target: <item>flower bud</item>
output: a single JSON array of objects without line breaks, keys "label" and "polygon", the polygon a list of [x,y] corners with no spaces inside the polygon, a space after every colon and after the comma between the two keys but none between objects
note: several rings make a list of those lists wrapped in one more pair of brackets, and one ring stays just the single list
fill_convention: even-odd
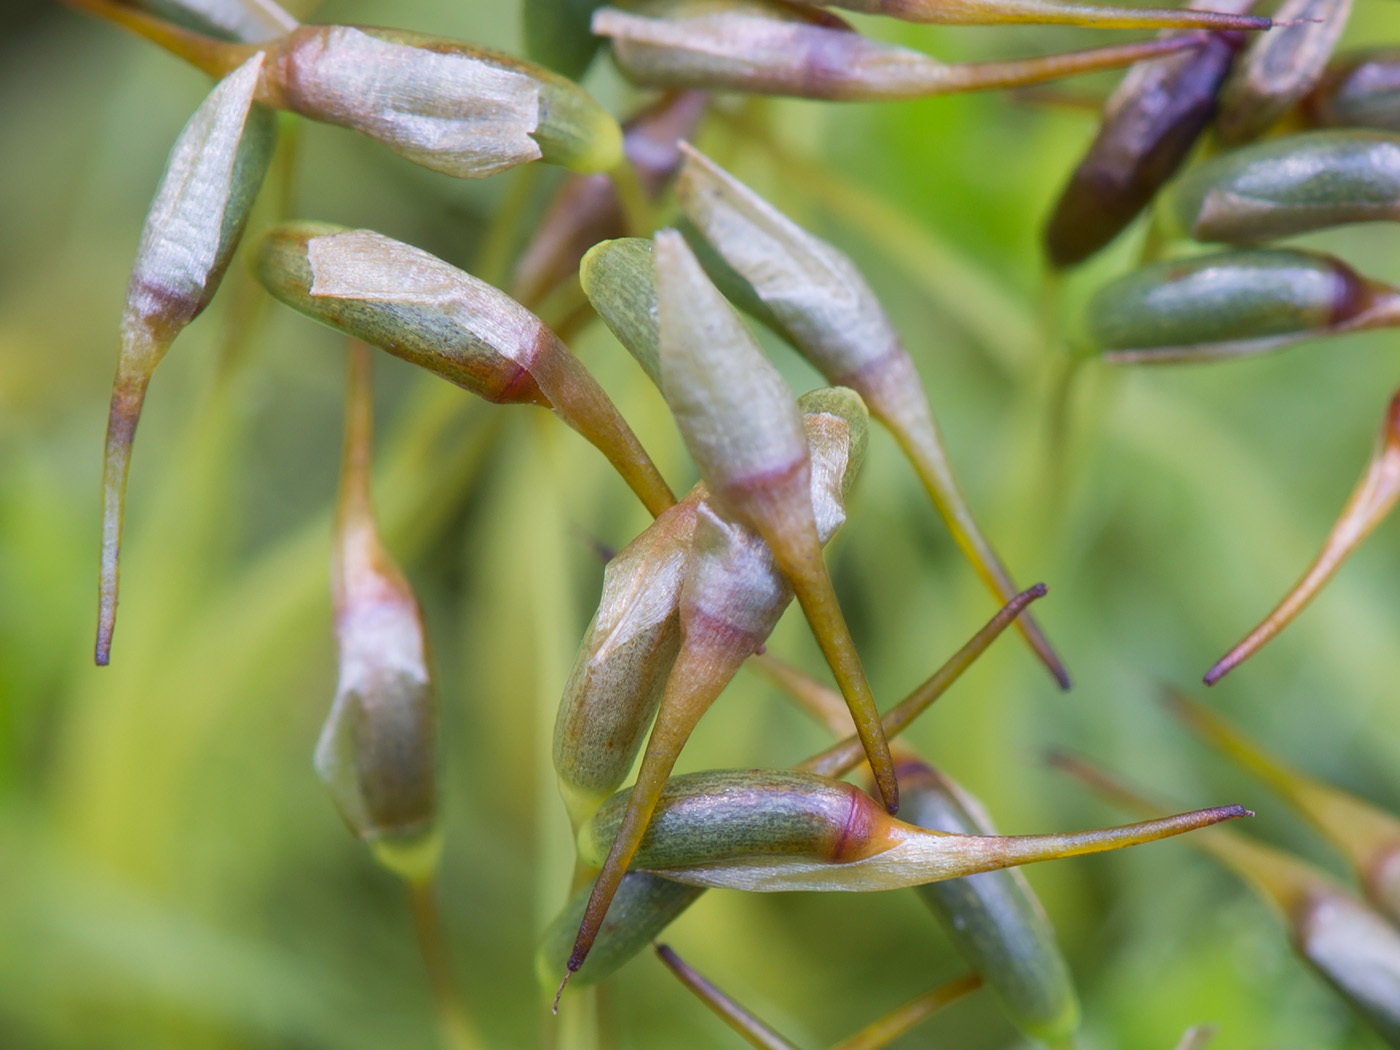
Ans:
[{"label": "flower bud", "polygon": [[580,283],[592,306],[624,347],[634,358],[657,387],[661,390],[660,335],[652,241],[640,238],[620,238],[595,244],[582,258],[579,269]]},{"label": "flower bud", "polygon": [[[567,968],[575,972],[586,958],[612,898],[636,850],[677,759],[692,731],[743,663],[767,638],[794,594],[768,546],[758,534],[726,517],[720,506],[703,499],[696,510],[693,536],[678,599],[680,648],[671,665],[657,715],[628,805],[594,886]],[[863,458],[868,426],[863,405],[853,391],[832,388],[803,397],[804,421],[811,447],[810,506],[819,542],[826,543],[845,520],[844,499]],[[639,710],[654,687],[638,677],[618,696]],[[619,784],[627,768],[617,761],[610,766]],[[629,754],[635,753],[635,738],[628,738]],[[587,749],[602,751],[595,739]]]},{"label": "flower bud", "polygon": [[[559,191],[517,263],[512,278],[512,295],[525,304],[539,301],[549,290],[577,273],[585,253],[601,241],[622,236],[627,230],[627,220],[613,180],[604,174],[570,176]],[[662,193],[680,162],[678,141],[695,131],[708,107],[708,95],[688,91],[670,93],[624,124],[624,153],[637,174],[642,190],[654,199]]]},{"label": "flower bud", "polygon": [[1343,852],[1356,872],[1365,895],[1394,922],[1400,923],[1400,818],[1356,796],[1294,769],[1261,749],[1223,719],[1177,690],[1168,690],[1166,699],[1169,709],[1193,731],[1279,792],[1292,806]]},{"label": "flower bud", "polygon": [[[632,865],[692,885],[766,892],[798,890],[873,891],[901,888],[1025,863],[1097,852],[1153,841],[1248,814],[1241,806],[1219,807],[1126,826],[1078,833],[1032,836],[981,836],[948,834],[919,828],[889,816],[878,803],[850,784],[792,770],[723,770],[672,777]],[[622,792],[604,805],[579,834],[579,853],[585,862],[597,863],[614,837],[630,792]]]},{"label": "flower bud", "polygon": [[679,233],[670,229],[656,234],[654,262],[657,280],[662,389],[687,446],[719,508],[757,533],[772,551],[773,558],[792,587],[850,707],[885,803],[892,811],[897,808],[897,786],[876,708],[823,560],[810,495],[810,455],[797,405],[782,378],[763,356],[749,332],[705,275]]},{"label": "flower bud", "polygon": [[[1230,868],[1276,909],[1285,924],[1297,954],[1346,999],[1348,1005],[1391,1045],[1400,1045],[1400,931],[1323,872],[1289,854],[1257,842],[1246,836],[1219,829],[1191,838],[1192,843]],[[1097,792],[1130,809],[1151,812],[1159,807],[1132,789],[1080,759],[1059,752],[1050,758],[1053,764],[1086,783]]]},{"label": "flower bud", "polygon": [[604,453],[654,516],[672,504],[675,499],[621,415],[585,368],[541,320],[497,289],[415,247],[367,230],[351,230],[323,223],[300,222],[273,227],[255,247],[254,266],[260,281],[275,297],[308,316],[386,350],[492,402],[535,404],[548,407]]},{"label": "flower bud", "polygon": [[1305,122],[1317,127],[1363,127],[1400,132],[1400,53],[1393,49],[1375,49],[1341,54],[1329,64],[1319,84],[1301,103],[1301,115]]},{"label": "flower bud", "polygon": [[[258,88],[257,101],[316,120],[349,128],[379,141],[412,162],[455,177],[480,178],[538,159],[583,172],[614,170],[622,159],[621,131],[615,120],[575,83],[543,68],[469,44],[398,29],[306,24],[267,43],[267,60]],[[226,43],[182,29],[110,0],[65,0],[136,31],[211,74],[220,76],[250,57],[252,45]]]},{"label": "flower bud", "polygon": [[1123,364],[1210,360],[1261,353],[1304,339],[1394,323],[1397,294],[1358,275],[1341,261],[1325,255],[1289,250],[1255,250],[1213,254],[1152,264],[1117,279],[1098,291],[1086,307],[1086,326],[1093,342],[1107,351],[1106,358]]},{"label": "flower bud", "polygon": [[[1054,1046],[1064,1043],[1079,1026],[1079,1004],[1070,972],[1044,910],[1021,871],[1010,869],[917,886],[916,892],[939,922],[962,956],[997,994],[1013,1023],[1028,1036]],[[958,834],[995,835],[996,831],[980,803],[945,776],[916,759],[900,758],[902,814],[919,827]]]},{"label": "flower bud", "polygon": [[134,6],[176,25],[225,40],[247,43],[257,43],[273,39],[298,27],[298,21],[273,0],[128,0]]},{"label": "flower bud", "polygon": [[1206,685],[1211,685],[1262,647],[1298,615],[1360,544],[1390,513],[1400,495],[1400,392],[1389,403],[1370,463],[1315,560],[1295,586],[1261,624],[1215,665],[1205,676]]},{"label": "flower bud", "polygon": [[798,8],[763,0],[651,0],[633,12],[604,6],[594,14],[593,33],[610,39],[615,62],[629,79],[648,86],[697,88],[844,101],[912,99],[963,91],[1007,87],[1126,65],[1147,57],[1200,45],[1201,39],[1191,36],[1012,61],[959,65],[944,64],[922,53],[866,39],[840,19],[819,10]]},{"label": "flower bud", "polygon": [[700,487],[663,514],[607,564],[597,613],[588,628],[560,702],[554,730],[553,759],[560,790],[574,830],[623,784],[644,739],[678,650],[680,638],[679,595],[703,491]]},{"label": "flower bud", "polygon": [[[573,980],[580,985],[588,985],[604,979],[645,948],[673,921],[705,891],[701,887],[690,886],[643,872],[629,872],[622,880],[588,959]],[[552,988],[565,967],[592,888],[591,884],[579,887],[545,931],[535,957],[536,974],[543,987]]]},{"label": "flower bud", "polygon": [[1286,0],[1275,13],[1276,28],[1255,38],[1237,62],[1221,93],[1216,131],[1222,143],[1235,146],[1259,137],[1319,82],[1329,59],[1348,22],[1353,0]]},{"label": "flower bud", "polygon": [[96,664],[109,662],[118,591],[119,556],[125,489],[132,444],[150,377],[176,337],[212,300],[234,251],[272,157],[277,128],[273,116],[253,101],[264,56],[259,52],[219,83],[193,115],[176,140],[148,215],[129,282],[120,328],[120,351],[110,406],[103,467],[103,529]]},{"label": "flower bud", "polygon": [[[1181,29],[1185,28],[1253,30],[1268,29],[1272,23],[1265,17],[1209,10],[1128,7],[1049,0],[832,0],[832,6],[868,14],[884,15],[912,22],[949,25],[1054,24],[1081,25],[1096,28]],[[813,3],[817,0],[793,0],[798,3]]]},{"label": "flower bud", "polygon": [[370,490],[372,403],[368,347],[358,343],[352,347],[344,455],[336,517],[332,578],[339,675],[334,703],[316,746],[315,765],[352,832],[372,844],[382,863],[413,881],[423,882],[435,869],[439,841],[435,830],[437,710],[422,615],[412,589],[378,536]]},{"label": "flower bud", "polygon": [[1197,240],[1246,244],[1276,239],[1347,223],[1400,220],[1400,135],[1364,130],[1324,130],[1271,139],[1217,156],[1189,170],[1163,198],[1163,211],[1182,232]]},{"label": "flower bud", "polygon": [[[1159,188],[1176,172],[1215,113],[1217,93],[1243,40],[1238,34],[1211,34],[1202,46],[1190,52],[1146,61],[1134,66],[1106,102],[1099,132],[1062,192],[1045,227],[1044,243],[1049,263],[1057,269],[1082,263],[1116,238],[1153,198]],[[1241,11],[1252,5],[1252,0],[1238,0]]]},{"label": "flower bud", "polygon": [[[808,233],[739,181],[689,146],[682,146],[685,156],[675,191],[683,210],[702,237],[763,307],[764,317],[834,384],[849,386],[861,395],[873,416],[891,431],[915,469],[957,544],[1001,603],[1010,600],[1018,590],[975,521],[953,473],[916,368],[875,295],[848,257],[832,246]],[[1036,652],[1064,686],[1069,685],[1066,671],[1031,616],[1016,621]]]}]

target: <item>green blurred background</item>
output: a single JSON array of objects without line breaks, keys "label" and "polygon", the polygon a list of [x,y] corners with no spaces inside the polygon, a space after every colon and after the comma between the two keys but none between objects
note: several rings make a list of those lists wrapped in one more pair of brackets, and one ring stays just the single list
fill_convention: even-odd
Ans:
[{"label": "green blurred background", "polygon": [[[326,573],[344,377],[340,337],[256,296],[241,264],[157,373],[134,452],[121,611],[110,669],[92,667],[100,450],[125,279],[167,149],[208,86],[204,77],[128,34],[56,7],[13,3],[0,43],[0,1047],[430,1047],[438,1037],[401,887],[347,834],[311,768],[310,754],[335,683]],[[876,106],[770,102],[741,109],[767,141],[712,123],[700,143],[792,215],[849,251],[881,294],[916,356],[971,504],[1020,581],[1051,584],[1037,612],[1077,679],[1064,696],[1009,635],[910,734],[921,750],[985,799],[1004,831],[1029,832],[1120,821],[1041,763],[1049,744],[1078,748],[1190,806],[1239,801],[1260,811],[1250,829],[1340,872],[1336,859],[1269,795],[1187,737],[1154,703],[1160,680],[1190,686],[1296,579],[1352,487],[1397,377],[1393,336],[1369,334],[1227,365],[1125,372],[1090,364],[1077,375],[1065,441],[1057,444],[1047,408],[1064,342],[1047,332],[1037,227],[1095,128],[1090,114],[986,95]],[[377,354],[380,517],[425,606],[442,690],[446,850],[442,894],[458,981],[492,1047],[546,1046],[557,1034],[530,965],[536,937],[564,899],[572,851],[548,756],[553,710],[602,578],[593,543],[624,545],[647,519],[595,450],[543,412],[490,407]],[[1290,954],[1280,925],[1234,878],[1180,841],[1028,870],[1061,936],[1085,1001],[1084,1047],[1170,1047],[1188,1024],[1218,1022],[1218,1048],[1380,1046]],[[668,934],[686,958],[803,1046],[823,1046],[963,968],[913,894],[751,896],[710,892]],[[1380,530],[1293,628],[1209,695],[1210,702],[1303,767],[1400,809],[1400,546],[1394,521]],[[829,558],[877,697],[892,703],[994,611],[887,436],[876,432],[849,522]],[[491,276],[525,233],[500,219],[512,194],[539,211],[561,174],[527,169],[475,184],[438,177],[338,128],[299,124],[292,163],[271,178],[256,225],[278,212],[375,228]],[[825,741],[758,677],[742,673],[697,732],[679,768],[791,764]],[[616,1047],[728,1047],[740,1044],[647,954],[627,966],[606,997]],[[518,10],[513,2],[329,0],[318,19],[400,25],[519,51]],[[680,491],[694,475],[656,394],[600,323],[574,341]],[[863,20],[869,31],[959,61],[1105,42],[1089,30],[921,29]],[[1019,1040],[985,992],[953,1007],[896,1046],[1003,1047]],[[1308,238],[1376,276],[1400,279],[1392,225]],[[1136,258],[1139,230],[1065,286],[1063,318],[1098,284]],[[1347,43],[1400,40],[1400,7],[1362,0]],[[816,671],[821,660],[800,617],[788,614],[770,647]],[[586,84],[621,114],[637,97],[600,61]],[[788,350],[765,340],[798,390],[818,384]]]}]

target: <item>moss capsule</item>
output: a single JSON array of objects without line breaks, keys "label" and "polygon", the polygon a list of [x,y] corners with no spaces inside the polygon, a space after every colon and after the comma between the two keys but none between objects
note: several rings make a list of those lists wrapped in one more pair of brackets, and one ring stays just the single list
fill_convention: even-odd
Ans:
[{"label": "moss capsule", "polygon": [[1400,52],[1393,49],[1369,49],[1340,55],[1330,63],[1318,84],[1299,106],[1303,120],[1310,125],[1322,127],[1364,127],[1400,132]]}]

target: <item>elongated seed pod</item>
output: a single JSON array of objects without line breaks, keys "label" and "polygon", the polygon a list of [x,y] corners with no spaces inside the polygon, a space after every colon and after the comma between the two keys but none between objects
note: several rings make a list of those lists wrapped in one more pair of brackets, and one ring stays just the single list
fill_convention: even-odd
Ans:
[{"label": "elongated seed pod", "polygon": [[[977,524],[954,475],[915,365],[880,303],[853,263],[833,246],[809,234],[742,183],[688,145],[681,146],[685,156],[676,184],[677,199],[695,228],[763,305],[779,330],[832,384],[851,387],[861,395],[873,417],[889,429],[910,461],[958,546],[999,601],[1009,602],[1019,591]],[[1064,688],[1069,684],[1068,672],[1030,615],[1017,619],[1017,627]]]},{"label": "elongated seed pod", "polygon": [[[1054,268],[1066,268],[1086,260],[1114,240],[1153,198],[1159,188],[1176,172],[1215,113],[1217,93],[1244,38],[1236,33],[1212,34],[1205,44],[1192,52],[1144,61],[1133,67],[1106,102],[1101,128],[1060,195],[1045,228],[1044,244],[1048,260]],[[1227,6],[1245,11],[1254,0],[1237,0]]]},{"label": "elongated seed pod", "polygon": [[1304,339],[1393,324],[1397,318],[1397,291],[1363,278],[1333,256],[1290,250],[1257,250],[1220,253],[1148,265],[1104,286],[1087,304],[1085,318],[1088,334],[1109,360],[1122,363],[1160,363],[1213,360],[1262,353]]},{"label": "elongated seed pod", "polygon": [[[586,958],[612,898],[637,849],[672,770],[693,729],[743,663],[767,639],[794,593],[768,545],[757,533],[728,518],[721,502],[708,500],[698,506],[691,549],[679,597],[680,648],[671,667],[635,785],[592,892],[569,963],[570,973]],[[804,396],[802,405],[811,461],[808,502],[819,543],[828,541],[845,520],[844,501],[864,455],[868,425],[864,406],[853,391],[832,388]]]},{"label": "elongated seed pod", "polygon": [[125,490],[132,443],[151,375],[177,336],[211,302],[237,245],[271,159],[276,137],[275,118],[253,100],[264,56],[259,52],[219,83],[191,117],[174,144],[148,215],[129,281],[120,329],[120,348],[109,412],[103,467],[103,527],[99,595],[99,616],[94,660],[101,666],[109,662],[118,595],[119,561]]},{"label": "elongated seed pod", "polygon": [[351,348],[344,449],[332,563],[332,586],[339,668],[336,696],[316,748],[315,766],[352,832],[372,845],[383,864],[416,881],[423,881],[436,866],[437,709],[422,614],[410,585],[378,536],[370,489],[372,410],[369,349],[357,342]]},{"label": "elongated seed pod", "polygon": [[[601,241],[622,236],[627,228],[625,213],[612,179],[605,174],[573,175],[562,186],[515,266],[511,287],[511,295],[527,305],[538,301],[553,287],[576,274],[585,252]],[[701,92],[672,92],[624,124],[624,151],[645,192],[654,199],[661,194],[681,161],[677,142],[695,132],[708,106],[708,96]]]},{"label": "elongated seed pod", "polygon": [[422,250],[367,230],[352,230],[324,223],[301,222],[279,225],[266,232],[255,247],[254,266],[260,281],[274,296],[300,312],[424,368],[492,402],[534,404],[546,406],[603,452],[653,516],[674,503],[674,497],[621,415],[587,370],[541,320],[502,292]]},{"label": "elongated seed pod", "polygon": [[850,708],[884,802],[892,812],[897,808],[897,786],[887,745],[879,725],[879,715],[822,558],[810,493],[810,453],[795,400],[780,375],[765,359],[749,332],[705,275],[680,234],[672,230],[658,232],[655,241],[662,389],[693,459],[720,509],[754,530],[770,548],[774,560],[791,585]]},{"label": "elongated seed pod", "polygon": [[1383,420],[1371,460],[1318,555],[1298,582],[1266,619],[1207,672],[1204,683],[1211,685],[1260,649],[1299,614],[1359,545],[1387,516],[1400,498],[1400,392],[1391,400]]},{"label": "elongated seed pod", "polygon": [[[612,170],[621,162],[621,132],[615,120],[575,83],[541,67],[464,43],[404,30],[308,24],[265,44],[268,55],[256,96],[260,103],[351,129],[379,141],[412,162],[455,177],[480,178],[538,159],[584,172]],[[181,29],[109,0],[64,0],[71,5],[97,13],[136,31],[214,76],[223,74],[249,57],[251,45],[226,43]]]},{"label": "elongated seed pod", "polygon": [[298,27],[298,21],[273,0],[127,0],[135,6],[176,25],[225,40],[247,43],[257,43],[270,40]]},{"label": "elongated seed pod", "polygon": [[593,20],[593,33],[609,38],[617,65],[630,80],[649,86],[726,90],[840,101],[913,99],[955,92],[1007,87],[1127,65],[1147,57],[1199,46],[1202,38],[1195,35],[1019,60],[950,66],[921,53],[863,38],[841,19],[813,9],[801,9],[765,0],[651,0],[634,13],[609,6],[598,9]]},{"label": "elongated seed pod", "polygon": [[1293,768],[1261,749],[1231,724],[1177,690],[1170,690],[1164,695],[1170,710],[1196,733],[1275,789],[1346,856],[1357,874],[1365,895],[1393,921],[1400,925],[1400,818],[1361,798]]},{"label": "elongated seed pod", "polygon": [[[1268,29],[1272,23],[1269,18],[1223,11],[1165,8],[1142,8],[1046,0],[832,0],[831,6],[868,14],[884,15],[911,22],[954,25],[1051,24],[1085,25],[1095,28],[1254,30]],[[817,0],[792,0],[800,4],[815,3]]]},{"label": "elongated seed pod", "polygon": [[1255,139],[1284,115],[1320,81],[1327,63],[1348,22],[1353,0],[1285,0],[1274,15],[1279,27],[1256,38],[1238,60],[1221,92],[1216,131],[1223,144],[1235,145]]},{"label": "elongated seed pod", "polygon": [[1370,49],[1340,55],[1330,63],[1317,87],[1302,101],[1299,110],[1302,119],[1310,125],[1322,127],[1368,127],[1381,130],[1400,131],[1400,52],[1393,49]]},{"label": "elongated seed pod", "polygon": [[[964,958],[997,994],[1012,1022],[1026,1034],[1053,1046],[1067,1040],[1079,1025],[1079,1005],[1073,981],[1050,922],[1024,875],[1014,868],[921,885],[915,889]],[[993,835],[997,833],[981,805],[950,779],[912,756],[900,755],[900,773],[904,816],[912,823],[928,829],[961,834]]]},{"label": "elongated seed pod", "polygon": [[[1296,951],[1391,1047],[1400,1047],[1400,930],[1333,880],[1331,876],[1288,854],[1222,828],[1189,840],[1233,870],[1279,913]],[[1143,812],[1159,811],[1156,804],[1122,782],[1072,755],[1057,753],[1050,757],[1053,764],[1090,785],[1095,791],[1132,810]]]},{"label": "elongated seed pod", "polygon": [[[795,1045],[688,965],[667,945],[657,944],[656,954],[672,973],[716,1015],[757,1050],[796,1050]],[[854,1035],[834,1045],[831,1050],[880,1050],[911,1030],[942,1008],[981,986],[981,978],[975,974],[969,974],[931,990],[902,1005],[868,1025]]]},{"label": "elongated seed pod", "polygon": [[1400,220],[1400,135],[1368,130],[1324,130],[1271,139],[1214,157],[1188,170],[1163,197],[1162,208],[1172,230],[1199,240],[1248,245],[1348,223]]},{"label": "elongated seed pod", "polygon": [[[571,981],[585,987],[609,976],[653,941],[704,892],[702,887],[691,886],[644,872],[628,872],[622,881],[587,960]],[[592,889],[591,884],[579,887],[543,934],[535,959],[536,973],[542,987],[552,989],[565,968]]]},{"label": "elongated seed pod", "polygon": [[[1029,836],[967,836],[925,830],[891,817],[866,794],[850,784],[795,771],[727,769],[672,777],[634,861],[634,866],[692,885],[766,892],[800,890],[875,891],[907,887],[1020,864],[1079,855],[1145,843],[1248,814],[1239,806],[1219,807],[1121,827],[1075,833]],[[623,792],[605,804],[579,834],[579,856],[595,864],[613,839],[630,792]]]}]

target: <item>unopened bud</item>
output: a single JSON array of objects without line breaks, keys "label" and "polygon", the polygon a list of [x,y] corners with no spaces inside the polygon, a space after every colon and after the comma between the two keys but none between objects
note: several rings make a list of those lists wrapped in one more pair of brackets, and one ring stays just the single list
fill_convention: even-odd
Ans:
[{"label": "unopened bud", "polygon": [[1353,0],[1286,0],[1275,12],[1276,28],[1255,38],[1237,62],[1221,93],[1216,131],[1222,143],[1234,145],[1250,141],[1265,132],[1320,81],[1327,63],[1349,20]]},{"label": "unopened bud", "polygon": [[1250,244],[1350,223],[1400,219],[1400,135],[1358,129],[1317,131],[1268,140],[1219,155],[1187,171],[1163,199],[1163,211],[1182,232],[1196,240]]},{"label": "unopened bud", "polygon": [[258,43],[273,39],[298,27],[298,21],[273,0],[126,0],[134,6],[177,25],[226,40],[247,43]]},{"label": "unopened bud", "polygon": [[[759,315],[783,335],[832,383],[851,387],[863,397],[872,415],[895,435],[961,550],[1001,602],[1007,602],[1019,591],[978,526],[956,480],[916,368],[876,296],[849,258],[830,244],[808,233],[737,179],[687,145],[676,192],[683,209],[699,233],[762,309]],[[1030,616],[1017,621],[1029,642],[1064,687],[1068,685],[1067,672]]]},{"label": "unopened bud", "polygon": [[654,516],[675,502],[672,494],[621,415],[586,369],[540,319],[499,290],[417,248],[367,230],[351,230],[329,224],[302,222],[273,227],[257,244],[253,263],[260,281],[275,297],[306,315],[396,355],[492,402],[537,404],[548,407],[603,452]]},{"label": "unopened bud", "polygon": [[[1182,164],[1216,111],[1216,97],[1243,39],[1237,34],[1211,34],[1203,45],[1192,52],[1149,60],[1134,66],[1106,102],[1100,130],[1061,193],[1045,228],[1044,245],[1051,266],[1064,269],[1086,260],[1115,239],[1141,211]],[[1246,10],[1253,0],[1244,0],[1236,6]]]},{"label": "unopened bud", "polygon": [[1106,351],[1106,359],[1122,363],[1157,363],[1213,360],[1262,353],[1304,339],[1382,326],[1396,321],[1396,291],[1365,279],[1334,257],[1292,250],[1250,250],[1206,255],[1151,264],[1108,284],[1092,298],[1086,309],[1086,324],[1091,340]]},{"label": "unopened bud", "polygon": [[[1061,1045],[1078,1027],[1080,1011],[1072,978],[1046,914],[1022,872],[1012,869],[920,885],[916,890],[961,954],[997,994],[1013,1024],[1029,1036],[1051,1045]],[[998,833],[980,803],[947,777],[915,759],[900,758],[902,813],[912,824],[935,831],[986,836]]]},{"label": "unopened bud", "polygon": [[173,147],[146,222],[129,282],[121,323],[119,357],[110,406],[103,467],[103,532],[96,662],[103,666],[109,662],[118,593],[119,557],[126,482],[132,444],[150,377],[176,337],[211,302],[237,245],[271,159],[276,139],[275,118],[253,101],[264,56],[260,51],[218,84],[187,123]]},{"label": "unopened bud", "polygon": [[653,0],[633,12],[611,7],[599,8],[593,19],[593,33],[610,39],[613,56],[624,74],[641,85],[749,92],[841,101],[913,99],[964,91],[1008,87],[1126,65],[1142,59],[1200,45],[1199,36],[1180,37],[1029,59],[961,65],[944,64],[922,53],[866,39],[840,19],[825,12],[758,0]]},{"label": "unopened bud", "polygon": [[[1247,815],[1240,806],[1219,807],[1121,827],[1069,834],[1030,836],[969,836],[927,831],[891,817],[876,802],[851,784],[793,771],[739,770],[696,773],[672,778],[632,865],[693,885],[767,892],[796,890],[873,891],[899,888],[1032,862],[1093,853],[1144,843]],[[614,837],[629,792],[610,799],[579,834],[579,853],[585,862],[597,863]]]},{"label": "unopened bud", "polygon": [[1374,49],[1338,55],[1328,66],[1319,84],[1303,101],[1300,108],[1303,119],[1315,127],[1363,127],[1400,132],[1400,53],[1393,49]]},{"label": "unopened bud", "polygon": [[372,415],[369,348],[354,344],[351,355],[345,443],[335,529],[332,578],[339,675],[334,702],[316,747],[315,765],[352,832],[374,846],[377,856],[389,867],[415,881],[424,881],[436,866],[437,711],[422,614],[411,587],[378,536],[370,490]]}]

